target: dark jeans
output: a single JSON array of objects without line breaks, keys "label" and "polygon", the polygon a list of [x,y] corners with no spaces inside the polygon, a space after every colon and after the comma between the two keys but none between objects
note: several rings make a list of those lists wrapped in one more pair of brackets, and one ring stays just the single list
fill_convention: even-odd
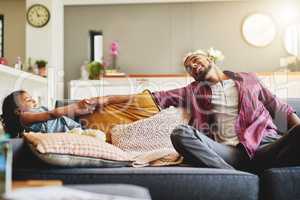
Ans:
[{"label": "dark jeans", "polygon": [[262,170],[268,168],[296,165],[300,165],[300,125],[294,128],[286,134],[282,136],[276,135],[271,135],[264,137],[254,156],[250,161],[250,159],[242,145],[238,145],[235,147],[221,144],[213,140],[191,126],[185,125],[180,125],[174,129],[171,135],[171,140],[175,148],[184,158],[185,162],[196,166],[227,169],[232,169],[234,168],[242,170]]}]

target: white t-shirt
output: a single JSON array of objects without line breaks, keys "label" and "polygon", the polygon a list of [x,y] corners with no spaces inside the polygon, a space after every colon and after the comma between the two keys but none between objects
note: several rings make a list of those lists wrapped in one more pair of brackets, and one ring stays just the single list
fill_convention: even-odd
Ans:
[{"label": "white t-shirt", "polygon": [[227,79],[229,80],[224,80],[217,83],[218,84],[211,85],[212,93],[212,99],[213,111],[215,115],[216,123],[218,129],[215,135],[215,140],[220,143],[228,145],[236,146],[239,142],[237,135],[235,131],[235,121],[238,114],[238,92],[235,84],[232,79]]}]

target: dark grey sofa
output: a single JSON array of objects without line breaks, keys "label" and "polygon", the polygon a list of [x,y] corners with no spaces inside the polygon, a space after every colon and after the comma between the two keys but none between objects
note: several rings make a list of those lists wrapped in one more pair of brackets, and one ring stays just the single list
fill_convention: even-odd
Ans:
[{"label": "dark grey sofa", "polygon": [[[296,200],[300,200],[300,193],[298,189],[300,186],[300,167],[294,167],[271,169],[265,171],[258,176],[250,173],[233,170],[228,170],[201,168],[183,167],[185,166],[175,167],[165,167],[131,168],[60,168],[47,165],[41,162],[35,157],[31,153],[28,148],[21,139],[10,140],[14,148],[14,155],[13,178],[17,180],[32,179],[60,179],[64,181],[64,184],[85,184],[116,183],[131,184],[143,186],[149,189],[153,200],[159,200],[222,200],[255,200],[259,199],[264,200],[284,200],[282,199]],[[300,100],[290,100],[289,102],[300,114]]]},{"label": "dark grey sofa", "polygon": [[[294,166],[296,167],[275,168],[266,170],[260,174],[260,196],[261,200],[300,200],[300,166]],[[300,99],[288,99],[288,103],[295,109],[298,115],[300,114]]]},{"label": "dark grey sofa", "polygon": [[257,200],[259,193],[259,181],[258,176],[249,173],[233,170],[224,170],[203,168],[181,167],[158,167],[136,168],[125,167],[121,168],[60,168],[47,165],[41,162],[31,154],[28,148],[21,139],[14,139],[10,142],[14,145],[14,164],[13,177],[15,180],[34,179],[59,179],[63,180],[64,184],[94,184],[107,183],[130,184],[142,186],[149,189],[152,199],[157,200],[181,200],[185,199],[194,200],[216,200]]}]

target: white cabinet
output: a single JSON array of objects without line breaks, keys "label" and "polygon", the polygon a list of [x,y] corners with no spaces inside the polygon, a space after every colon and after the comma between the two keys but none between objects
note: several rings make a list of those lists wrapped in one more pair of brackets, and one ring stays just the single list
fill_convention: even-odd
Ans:
[{"label": "white cabinet", "polygon": [[261,79],[266,87],[272,91],[275,95],[283,99],[292,98],[300,98],[300,76],[292,73],[273,73],[272,75],[264,76],[260,76]]},{"label": "white cabinet", "polygon": [[[119,95],[134,94],[142,91],[148,89],[153,92],[155,91],[168,90],[183,87],[193,81],[193,78],[185,76],[170,77],[140,77],[108,78],[104,78],[101,80],[88,80],[90,81],[75,80],[71,81],[69,87],[69,99],[79,99],[97,96],[108,95]],[[275,73],[265,75],[259,75],[259,77],[267,88],[268,88],[275,94],[279,97],[284,99],[289,98],[300,98],[300,75],[296,75],[291,73],[287,74],[281,73],[277,74]]]},{"label": "white cabinet", "polygon": [[164,77],[156,78],[158,77],[144,78],[136,78],[136,86],[139,91],[144,91],[142,90],[148,89],[151,91],[155,91],[168,90],[183,87],[193,81],[192,78],[183,76],[184,77]]},{"label": "white cabinet", "polygon": [[69,99],[79,99],[97,96],[110,95],[122,95],[133,94],[141,92],[146,89],[153,91],[168,90],[177,88],[185,86],[191,82],[192,78],[185,76],[181,76],[177,77],[133,77],[111,78],[106,77],[100,80],[91,80],[87,81],[79,80],[74,80],[70,81],[69,86]]},{"label": "white cabinet", "polygon": [[97,96],[112,95],[118,95],[133,94],[138,92],[136,89],[136,85],[134,81],[135,80],[124,78],[104,78],[106,79],[96,80],[91,80],[87,81],[79,80],[74,80],[70,81],[69,86],[69,98],[72,99],[79,99],[93,97]]},{"label": "white cabinet", "polygon": [[97,82],[93,81],[71,81],[70,84],[70,88],[69,97],[71,97],[71,99],[79,99],[91,97],[100,95],[99,94],[99,86],[100,86]]}]

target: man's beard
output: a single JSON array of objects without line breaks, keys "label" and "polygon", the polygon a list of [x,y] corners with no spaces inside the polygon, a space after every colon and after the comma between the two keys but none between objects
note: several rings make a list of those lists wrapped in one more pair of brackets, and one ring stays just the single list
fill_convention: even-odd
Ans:
[{"label": "man's beard", "polygon": [[207,75],[212,68],[212,65],[210,65],[203,71],[199,72],[196,76],[197,77],[194,77],[196,81],[200,82],[205,80],[206,75]]}]

